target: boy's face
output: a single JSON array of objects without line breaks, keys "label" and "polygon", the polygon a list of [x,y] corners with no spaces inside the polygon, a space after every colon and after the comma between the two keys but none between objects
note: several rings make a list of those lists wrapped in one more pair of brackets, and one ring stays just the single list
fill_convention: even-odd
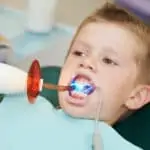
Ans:
[{"label": "boy's face", "polygon": [[96,110],[100,101],[102,101],[102,105],[100,115],[100,119],[105,121],[109,123],[112,123],[119,119],[119,117],[125,113],[128,109],[126,103],[129,98],[132,91],[135,87],[136,82],[137,68],[135,58],[136,48],[137,50],[136,42],[132,33],[126,29],[114,24],[110,23],[106,23],[90,23],[85,26],[81,29],[74,42],[71,48],[70,52],[62,70],[59,82],[60,85],[68,85],[73,76],[80,74],[83,74],[89,77],[92,81],[98,88],[98,89],[89,96],[81,100],[77,98],[73,98],[69,96],[68,92],[59,92],[59,101],[62,108],[69,114],[76,117],[95,119]]}]

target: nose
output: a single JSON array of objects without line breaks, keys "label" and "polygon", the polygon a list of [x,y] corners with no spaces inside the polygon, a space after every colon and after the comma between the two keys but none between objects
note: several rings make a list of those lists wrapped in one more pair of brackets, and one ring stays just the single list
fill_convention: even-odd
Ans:
[{"label": "nose", "polygon": [[88,58],[83,59],[80,63],[79,66],[80,67],[86,69],[88,69],[93,72],[96,72],[97,68],[97,66],[96,59]]}]

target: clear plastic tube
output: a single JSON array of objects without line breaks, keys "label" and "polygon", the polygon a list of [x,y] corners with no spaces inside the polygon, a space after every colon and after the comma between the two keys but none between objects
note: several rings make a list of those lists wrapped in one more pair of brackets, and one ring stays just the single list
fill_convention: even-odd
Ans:
[{"label": "clear plastic tube", "polygon": [[[94,130],[93,137],[92,141],[93,139],[93,144],[92,142],[93,146],[93,150],[103,150],[104,148],[104,147],[100,131],[99,126],[99,119],[102,106],[102,96],[101,99],[100,99],[96,110],[95,125]],[[96,89],[99,94],[100,90],[100,89],[98,88]],[[99,99],[99,96],[98,97]]]}]

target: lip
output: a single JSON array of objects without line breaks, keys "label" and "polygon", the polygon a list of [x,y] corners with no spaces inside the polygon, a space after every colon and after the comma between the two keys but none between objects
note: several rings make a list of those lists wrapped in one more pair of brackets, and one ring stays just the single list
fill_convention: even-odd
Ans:
[{"label": "lip", "polygon": [[[87,100],[86,96],[84,97],[79,97],[74,95],[70,95],[69,92],[68,92],[66,100],[69,104],[76,106],[80,106],[80,107],[84,106],[87,102]],[[96,87],[95,83],[91,77],[92,76],[90,76],[86,74],[80,73],[76,73],[71,79],[68,84],[69,86],[71,84],[72,80],[74,80],[79,77],[82,76],[83,77],[94,86]]]},{"label": "lip", "polygon": [[81,99],[77,99],[71,96],[70,97],[68,93],[68,96],[66,100],[67,102],[68,103],[75,106],[83,107],[87,102],[87,100],[85,98]]},{"label": "lip", "polygon": [[84,74],[78,74],[74,77],[74,81],[75,80],[80,77],[83,77],[89,82],[93,81],[92,80],[90,77]]}]

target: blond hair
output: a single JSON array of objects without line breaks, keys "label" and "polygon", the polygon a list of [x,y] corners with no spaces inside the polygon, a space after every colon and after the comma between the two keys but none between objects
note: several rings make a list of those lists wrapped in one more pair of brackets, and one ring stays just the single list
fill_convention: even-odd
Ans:
[{"label": "blond hair", "polygon": [[142,44],[143,46],[143,48],[139,50],[139,56],[137,56],[137,60],[140,67],[139,66],[140,69],[139,80],[145,84],[150,84],[150,29],[149,25],[144,24],[144,22],[138,18],[128,11],[114,4],[110,3],[105,3],[102,7],[98,9],[93,13],[82,21],[82,22],[78,28],[78,29],[72,41],[70,48],[71,50],[72,45],[78,34],[83,27],[89,23],[96,23],[104,21],[114,23],[122,26],[126,28],[134,34],[138,41],[137,42],[138,44]]}]

